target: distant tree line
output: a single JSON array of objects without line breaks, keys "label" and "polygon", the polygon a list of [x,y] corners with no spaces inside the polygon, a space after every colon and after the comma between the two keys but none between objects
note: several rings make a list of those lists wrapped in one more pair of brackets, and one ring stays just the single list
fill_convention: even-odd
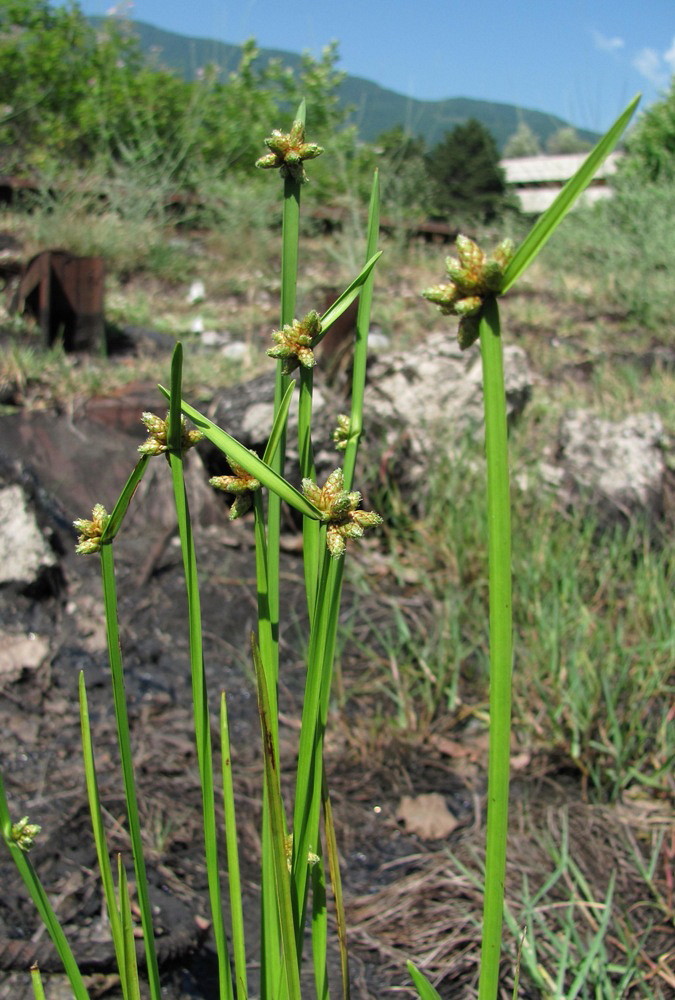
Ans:
[{"label": "distant tree line", "polygon": [[[69,169],[114,182],[132,174],[138,183],[154,190],[201,196],[224,178],[255,183],[251,166],[262,150],[262,138],[287,121],[303,95],[307,100],[310,138],[330,148],[330,156],[318,159],[312,171],[312,189],[325,201],[367,191],[373,166],[381,166],[385,211],[401,213],[402,218],[431,217],[452,219],[456,224],[494,220],[510,206],[496,143],[487,129],[475,119],[460,123],[432,148],[400,127],[388,130],[372,145],[359,143],[355,128],[346,126],[347,109],[341,107],[336,89],[343,76],[336,68],[337,48],[330,45],[317,60],[305,54],[298,73],[274,59],[263,65],[253,40],[243,45],[238,68],[224,77],[219,68],[207,66],[191,83],[144,56],[127,22],[114,16],[95,30],[75,3],[52,8],[47,0],[0,0],[0,172],[61,178]],[[650,122],[637,127],[628,148],[652,175],[665,175],[672,169],[675,117],[672,92],[651,114]],[[504,150],[510,156],[536,155],[541,148],[528,125],[521,123]],[[548,140],[546,152],[575,152],[587,147],[571,128],[562,128]]]}]

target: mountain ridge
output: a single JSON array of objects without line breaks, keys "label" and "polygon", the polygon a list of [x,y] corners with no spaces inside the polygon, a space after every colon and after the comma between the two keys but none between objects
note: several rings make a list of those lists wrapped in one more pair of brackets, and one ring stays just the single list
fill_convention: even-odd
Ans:
[{"label": "mountain ridge", "polygon": [[[494,102],[464,97],[455,97],[432,101],[419,100],[381,86],[375,82],[362,77],[347,74],[337,89],[342,105],[354,108],[348,120],[357,127],[360,139],[371,142],[388,129],[401,125],[412,134],[422,136],[430,148],[440,141],[445,133],[470,118],[475,118],[488,128],[500,149],[523,121],[530,127],[543,147],[550,135],[570,123],[551,113],[500,102]],[[213,39],[194,37],[167,31],[143,21],[129,21],[131,29],[138,38],[142,53],[189,80],[196,79],[198,70],[209,64],[216,64],[225,74],[237,68],[241,52],[241,46]],[[278,59],[295,71],[300,68],[301,54],[278,49],[260,48],[257,60],[265,65],[270,59]],[[575,127],[580,138],[595,142],[599,137],[597,133]],[[87,19],[95,25],[106,21],[103,17],[93,16]]]}]

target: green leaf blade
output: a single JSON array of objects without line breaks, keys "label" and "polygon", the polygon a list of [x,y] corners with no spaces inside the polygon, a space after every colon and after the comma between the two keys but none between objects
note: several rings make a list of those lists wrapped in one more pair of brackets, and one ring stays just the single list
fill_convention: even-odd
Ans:
[{"label": "green leaf blade", "polygon": [[575,175],[570,179],[552,204],[539,218],[507,267],[501,292],[506,293],[532,262],[590,182],[599,167],[614,148],[637,108],[641,95],[637,94],[612,126],[590,153]]}]

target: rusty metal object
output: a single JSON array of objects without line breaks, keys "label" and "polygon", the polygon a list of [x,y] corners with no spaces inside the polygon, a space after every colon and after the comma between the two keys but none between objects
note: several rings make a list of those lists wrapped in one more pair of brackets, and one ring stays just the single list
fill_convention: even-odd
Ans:
[{"label": "rusty metal object", "polygon": [[103,352],[104,346],[104,265],[102,257],[78,257],[62,250],[47,250],[36,255],[28,264],[10,305],[10,312],[27,312],[38,318],[46,346],[51,346],[62,336],[65,351]]}]

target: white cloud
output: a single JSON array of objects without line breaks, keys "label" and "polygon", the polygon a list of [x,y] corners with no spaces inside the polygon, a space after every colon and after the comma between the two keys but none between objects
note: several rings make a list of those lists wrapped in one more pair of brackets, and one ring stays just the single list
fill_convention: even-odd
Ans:
[{"label": "white cloud", "polygon": [[665,61],[668,65],[670,69],[671,74],[675,72],[675,37],[674,37],[669,50],[665,52],[663,57]]},{"label": "white cloud", "polygon": [[602,51],[614,53],[623,48],[625,44],[624,40],[619,37],[608,37],[593,28],[592,35],[596,48]]},{"label": "white cloud", "polygon": [[664,86],[667,82],[667,74],[662,67],[660,54],[654,49],[646,47],[639,51],[632,61],[634,68],[651,83],[658,88]]}]

